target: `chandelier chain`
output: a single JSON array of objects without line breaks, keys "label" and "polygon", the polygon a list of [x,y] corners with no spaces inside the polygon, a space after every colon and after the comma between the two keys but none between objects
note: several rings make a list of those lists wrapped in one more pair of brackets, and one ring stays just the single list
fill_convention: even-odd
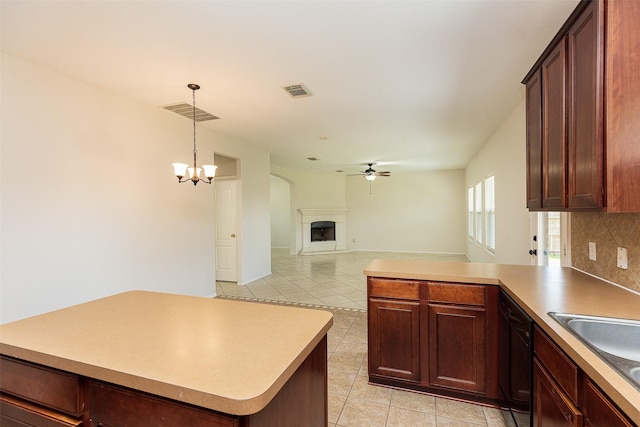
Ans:
[{"label": "chandelier chain", "polygon": [[194,158],[194,168],[196,168],[196,155],[197,151],[196,146],[196,114],[195,93],[195,89],[194,87],[192,91],[193,107],[193,111],[192,109],[193,117],[193,138],[194,144],[193,148]]}]

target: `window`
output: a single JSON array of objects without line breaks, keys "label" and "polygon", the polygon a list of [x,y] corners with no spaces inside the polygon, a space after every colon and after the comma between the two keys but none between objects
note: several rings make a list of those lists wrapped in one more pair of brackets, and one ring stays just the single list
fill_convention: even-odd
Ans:
[{"label": "window", "polygon": [[468,237],[473,240],[475,237],[474,214],[474,187],[470,187],[468,190]]},{"label": "window", "polygon": [[475,206],[474,210],[475,216],[475,239],[478,243],[482,243],[483,235],[483,223],[482,219],[483,215],[482,196],[482,183],[477,183],[475,186]]},{"label": "window", "polygon": [[496,231],[495,208],[495,180],[493,175],[468,188],[467,200],[468,230],[468,238],[483,246],[488,250],[494,252],[496,247],[495,238]]},{"label": "window", "polygon": [[495,218],[495,195],[494,176],[486,177],[484,184],[485,198],[484,202],[485,222],[485,244],[486,248],[492,251],[495,251],[495,227],[496,223]]}]

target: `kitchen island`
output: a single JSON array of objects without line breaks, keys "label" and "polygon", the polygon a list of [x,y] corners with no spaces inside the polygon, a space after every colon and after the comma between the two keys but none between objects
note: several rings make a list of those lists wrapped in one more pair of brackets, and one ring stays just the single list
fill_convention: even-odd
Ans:
[{"label": "kitchen island", "polygon": [[[32,412],[52,413],[60,418],[59,425],[170,425],[177,422],[183,425],[227,425],[250,426],[275,425],[327,425],[327,365],[326,334],[332,324],[332,314],[326,311],[284,306],[174,295],[141,291],[131,291],[0,326],[0,353],[2,357],[0,384],[3,394],[2,416],[36,416]],[[69,392],[70,396],[60,404],[59,394],[61,389]]]},{"label": "kitchen island", "polygon": [[[633,385],[551,317],[548,312],[572,313],[640,320],[640,295],[618,286],[569,268],[560,268],[456,262],[438,262],[390,259],[379,259],[371,262],[363,271],[371,283],[372,278],[386,285],[392,295],[387,306],[400,317],[405,312],[403,325],[415,325],[414,337],[406,335],[406,371],[373,373],[379,377],[394,375],[401,379],[391,383],[397,387],[403,376],[412,376],[406,381],[411,387],[411,381],[418,386],[430,382],[433,377],[432,367],[422,360],[427,353],[424,349],[411,351],[413,347],[424,345],[431,339],[422,327],[424,300],[432,298],[431,291],[445,285],[455,289],[457,283],[466,291],[482,290],[483,286],[499,287],[529,315],[542,333],[549,337],[585,375],[577,374],[577,387],[581,389],[592,382],[636,425],[640,424],[640,390]],[[491,310],[489,306],[483,312],[487,319],[492,318]],[[379,305],[386,301],[375,296],[373,302]],[[456,299],[474,295],[470,293],[455,295]],[[476,303],[472,302],[472,310],[481,311]],[[385,331],[387,337],[393,335],[391,331]],[[418,362],[413,361],[413,354],[419,358]],[[487,360],[492,360],[488,351]],[[468,314],[463,313],[466,318],[471,319]],[[491,385],[487,378],[487,389]],[[582,398],[576,400],[581,404]]]}]

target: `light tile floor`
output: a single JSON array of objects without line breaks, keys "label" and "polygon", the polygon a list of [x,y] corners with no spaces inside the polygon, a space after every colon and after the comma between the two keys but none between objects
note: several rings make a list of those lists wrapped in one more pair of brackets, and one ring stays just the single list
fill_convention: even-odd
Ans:
[{"label": "light tile floor", "polygon": [[335,254],[301,255],[289,255],[288,249],[272,249],[272,274],[243,286],[238,286],[232,282],[217,282],[217,294],[252,299],[260,299],[293,302],[334,307],[366,310],[366,278],[363,273],[364,268],[375,258],[426,259],[433,260],[468,261],[464,255],[443,255],[388,252],[351,252]]},{"label": "light tile floor", "polygon": [[218,282],[217,291],[219,295],[234,298],[315,306],[328,309],[334,313],[334,323],[328,334],[328,366],[329,426],[395,427],[400,426],[415,427],[419,426],[452,427],[505,426],[500,410],[417,393],[392,389],[368,384],[367,361],[366,279],[363,274],[364,267],[374,258],[393,258],[468,261],[464,256],[379,252],[354,252],[341,254],[298,256],[288,254],[288,250],[274,249],[272,253],[272,275],[241,287],[234,283]]}]

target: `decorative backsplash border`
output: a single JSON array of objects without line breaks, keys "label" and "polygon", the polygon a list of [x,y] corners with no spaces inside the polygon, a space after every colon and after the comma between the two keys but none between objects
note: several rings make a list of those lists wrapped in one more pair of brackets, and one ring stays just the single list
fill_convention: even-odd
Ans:
[{"label": "decorative backsplash border", "polygon": [[[640,213],[631,213],[613,214],[586,212],[571,213],[571,257],[573,267],[638,292],[640,292]],[[628,257],[628,269],[624,270],[617,267],[617,247],[623,247],[627,249]],[[589,242],[596,242],[596,261],[590,260],[588,254]]]}]

